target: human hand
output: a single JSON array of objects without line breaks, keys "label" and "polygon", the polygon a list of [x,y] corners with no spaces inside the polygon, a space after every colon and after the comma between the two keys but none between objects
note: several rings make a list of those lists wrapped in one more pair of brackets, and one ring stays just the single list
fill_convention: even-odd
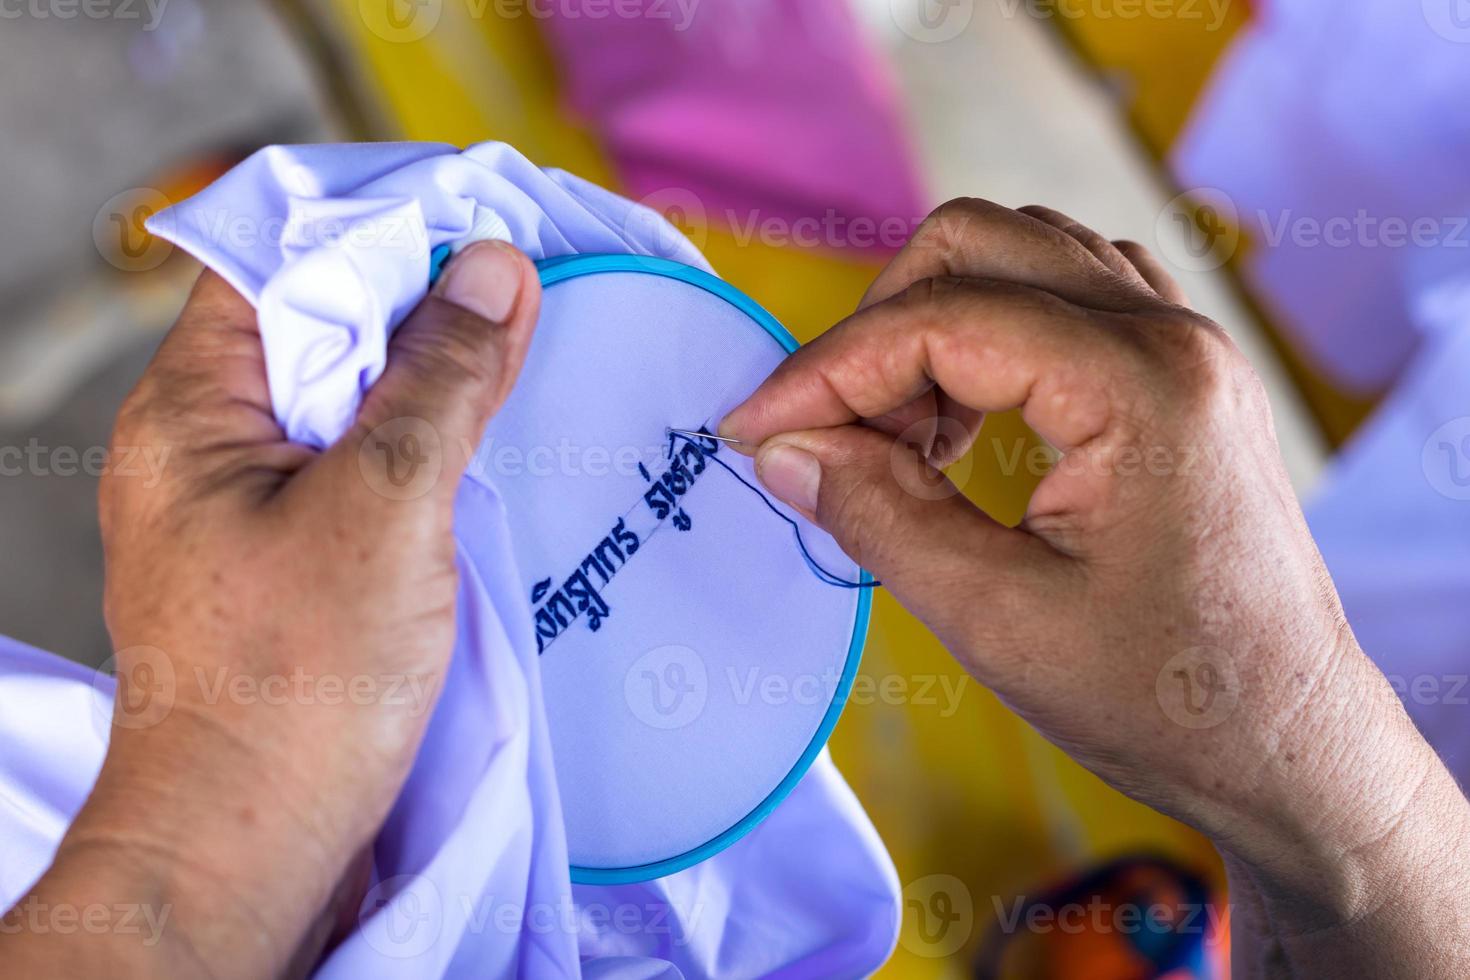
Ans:
[{"label": "human hand", "polygon": [[289,442],[273,416],[254,309],[220,278],[207,271],[117,420],[113,445],[167,447],[166,465],[157,487],[120,475],[103,480],[100,503],[106,562],[106,617],[115,648],[119,688],[111,744],[96,790],[63,842],[52,876],[94,874],[96,855],[124,851],[140,857],[123,887],[165,881],[174,910],[170,928],[210,974],[276,975],[323,934],[308,935],[353,860],[372,840],[409,771],[448,665],[454,641],[457,580],[452,524],[454,494],[472,449],[517,378],[538,314],[541,288],[532,262],[509,245],[481,242],[457,256],[434,291],[392,337],[385,373],[366,395],[355,423],[338,443],[321,452]]},{"label": "human hand", "polygon": [[[1372,917],[1394,900],[1419,904],[1447,892],[1422,888],[1421,846],[1431,828],[1467,828],[1465,799],[1409,722],[1387,682],[1357,646],[1284,471],[1263,386],[1220,327],[1192,311],[1164,269],[1138,245],[1111,242],[1055,212],[960,200],[940,209],[874,283],[857,313],[794,355],[720,425],[720,433],[756,447],[758,474],[769,489],[818,523],[932,629],[963,665],[1056,744],[1123,792],[1197,827],[1250,871],[1278,922],[1308,933]],[[1062,455],[1037,488],[1021,526],[1005,528],[974,508],[937,470],[962,454],[977,435],[983,412],[1014,409]],[[1463,909],[1437,911],[1464,923]]]}]

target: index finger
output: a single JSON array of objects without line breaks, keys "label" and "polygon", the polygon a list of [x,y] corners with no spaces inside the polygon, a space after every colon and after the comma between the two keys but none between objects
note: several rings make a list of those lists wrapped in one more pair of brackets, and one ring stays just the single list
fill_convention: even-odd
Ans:
[{"label": "index finger", "polygon": [[1140,279],[1126,277],[1107,265],[1073,235],[1025,210],[1017,211],[979,198],[954,199],[934,211],[873,282],[858,308],[863,309],[896,295],[917,280],[946,276],[1007,280],[1051,292],[1079,305],[1101,309],[1126,310],[1136,303],[1139,290],[1146,288]]},{"label": "index finger", "polygon": [[1098,328],[1093,313],[1048,292],[1009,282],[944,278],[921,281],[898,295],[860,311],[788,358],[753,394],[722,421],[719,434],[755,446],[780,433],[838,426],[882,416],[936,386],[958,403],[983,413],[1021,408],[1024,419],[1040,435],[1064,452],[1103,433],[1111,421],[1109,386],[1118,386],[1133,369],[1125,341],[1119,333]]},{"label": "index finger", "polygon": [[198,279],[174,326],[170,329],[140,379],[132,401],[136,409],[159,421],[166,422],[190,443],[201,447],[216,443],[239,444],[280,441],[285,437],[273,414],[263,348],[254,307],[218,274],[206,268]]}]

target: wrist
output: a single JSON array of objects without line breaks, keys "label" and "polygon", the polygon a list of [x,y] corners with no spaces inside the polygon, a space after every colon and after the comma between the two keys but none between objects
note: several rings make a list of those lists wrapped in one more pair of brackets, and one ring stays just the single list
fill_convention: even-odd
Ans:
[{"label": "wrist", "polygon": [[[1311,761],[1280,788],[1262,796],[1262,809],[1236,833],[1220,834],[1216,840],[1229,874],[1236,949],[1241,976],[1274,975],[1282,961],[1310,975],[1464,976],[1470,965],[1470,914],[1463,906],[1463,896],[1470,892],[1470,802],[1395,700],[1380,712],[1372,698],[1357,705],[1350,724],[1331,723],[1325,716],[1305,720],[1335,764]],[[1425,951],[1429,959],[1418,962],[1404,951]],[[1272,804],[1268,799],[1291,800],[1291,804]]]},{"label": "wrist", "polygon": [[438,693],[440,674],[378,674],[296,666],[306,658],[248,651],[233,658],[216,650],[202,663],[173,657],[154,647],[132,647],[127,661],[119,654],[119,677],[111,741],[103,775],[126,771],[129,780],[100,780],[99,787],[128,782],[146,785],[150,794],[175,797],[180,813],[190,809],[194,800],[210,800],[246,811],[266,808],[295,825],[297,832],[340,854],[350,854],[375,833],[411,768]]},{"label": "wrist", "polygon": [[174,918],[176,899],[166,874],[134,852],[96,847],[69,847],[64,844],[47,873],[4,915],[3,936],[7,969],[18,976],[66,976],[107,975],[121,977],[201,975],[214,972],[197,956]]},{"label": "wrist", "polygon": [[[191,957],[226,975],[278,975],[301,944],[352,860],[371,841],[395,794],[361,787],[368,760],[340,758],[325,740],[293,727],[288,734],[279,724],[270,739],[255,725],[176,704],[165,720],[142,730],[116,729],[95,789],[61,844],[54,866],[73,878],[111,883],[116,895],[146,894],[151,905],[169,908],[168,935],[158,951],[172,962]],[[408,769],[406,761],[386,775],[397,787]],[[198,972],[197,962],[178,972]]]}]

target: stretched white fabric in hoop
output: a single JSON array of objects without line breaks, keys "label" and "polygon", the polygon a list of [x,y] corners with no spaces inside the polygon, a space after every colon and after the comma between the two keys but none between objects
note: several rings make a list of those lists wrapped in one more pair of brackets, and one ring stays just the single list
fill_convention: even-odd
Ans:
[{"label": "stretched white fabric in hoop", "polygon": [[488,429],[480,463],[470,475],[497,488],[510,516],[515,553],[534,609],[544,693],[561,786],[570,855],[578,881],[623,881],[653,876],[704,858],[746,831],[775,806],[825,741],[851,682],[865,633],[869,595],[860,586],[861,571],[827,535],[759,492],[751,461],[716,442],[667,435],[667,427],[712,424],[772,371],[795,341],[751,301],[703,272],[657,259],[592,256],[547,268],[542,322],[516,390]]}]

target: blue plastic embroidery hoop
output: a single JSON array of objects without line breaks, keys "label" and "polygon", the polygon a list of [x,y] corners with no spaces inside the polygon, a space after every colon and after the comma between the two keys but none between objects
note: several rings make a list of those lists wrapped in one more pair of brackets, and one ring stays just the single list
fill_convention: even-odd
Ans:
[{"label": "blue plastic embroidery hoop", "polygon": [[[832,700],[809,744],[788,773],[761,803],[721,834],[702,845],[661,861],[637,866],[617,868],[570,867],[570,878],[575,884],[616,885],[641,882],[670,875],[704,861],[728,847],[759,825],[793,790],[826,745],[848,699],[858,671],[870,623],[872,597],[870,588],[860,589],[852,636],[841,675]],[[543,289],[572,279],[605,273],[641,273],[673,279],[702,289],[732,305],[767,332],[789,355],[800,347],[796,339],[768,311],[738,289],[705,271],[660,257],[612,254],[586,254],[541,260],[537,264]],[[864,584],[874,581],[866,570],[860,570],[860,579]]]}]

